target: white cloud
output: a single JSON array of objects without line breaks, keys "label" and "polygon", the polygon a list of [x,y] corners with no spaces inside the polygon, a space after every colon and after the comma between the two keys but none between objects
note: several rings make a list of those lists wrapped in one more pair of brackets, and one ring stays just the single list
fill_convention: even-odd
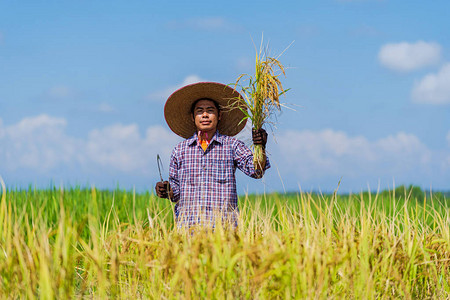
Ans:
[{"label": "white cloud", "polygon": [[28,137],[41,133],[43,137],[47,134],[57,134],[68,124],[64,118],[55,118],[44,114],[34,117],[23,118],[20,122],[8,128],[8,131],[16,136],[24,137]]},{"label": "white cloud", "polygon": [[[15,124],[7,125],[0,119],[0,152],[1,172],[21,174],[33,182],[37,178],[54,178],[55,174],[65,174],[69,180],[87,180],[93,176],[97,179],[127,181],[155,179],[159,177],[156,164],[156,154],[160,154],[166,168],[163,172],[163,177],[167,178],[169,157],[173,148],[181,139],[163,126],[153,126],[142,130],[135,124],[116,124],[91,130],[85,138],[76,138],[66,132],[67,122],[64,118],[58,118],[46,115],[25,118]],[[423,144],[417,136],[401,132],[375,140],[370,140],[363,136],[351,136],[344,132],[328,129],[319,131],[305,130],[301,131],[291,130],[277,133],[278,144],[270,144],[268,149],[274,169],[268,177],[276,173],[276,165],[282,177],[289,174],[289,179],[306,183],[316,184],[324,178],[339,179],[342,175],[345,179],[386,177],[400,179],[408,183],[417,180],[441,181],[449,176],[450,164],[450,156],[448,151],[433,151]],[[241,135],[250,141],[250,127]],[[445,137],[450,148],[450,130]]]},{"label": "white cloud", "polygon": [[16,124],[9,126],[4,126],[0,123],[1,128],[0,141],[3,150],[0,154],[0,160],[5,163],[2,165],[9,169],[28,168],[35,169],[41,171],[47,171],[62,163],[71,163],[76,156],[77,140],[65,135],[64,131],[67,123],[65,119],[51,117],[47,115],[41,115],[34,117],[25,118]]},{"label": "white cloud", "polygon": [[446,170],[446,169],[450,170],[450,130],[449,130],[446,136],[446,139],[448,148],[445,151],[444,149],[443,162],[443,169]]},{"label": "white cloud", "polygon": [[178,139],[170,132],[162,127],[158,126],[148,128],[144,136],[141,136],[138,126],[135,124],[128,125],[116,124],[101,129],[97,129],[90,132],[87,143],[87,155],[90,161],[105,167],[127,172],[133,172],[146,173],[153,171],[150,167],[156,159],[156,154],[160,154],[167,159]]},{"label": "white cloud", "polygon": [[[102,129],[96,129],[90,132],[87,143],[87,154],[90,159],[91,160],[103,166],[107,166],[118,169],[122,171],[131,171],[140,167],[140,162],[134,159],[137,157],[142,158],[140,157],[142,142],[137,125],[134,124],[125,126],[120,124],[116,124]],[[145,157],[141,165],[146,165]]]},{"label": "white cloud", "polygon": [[13,171],[19,169],[29,169],[45,174],[49,174],[56,168],[75,169],[86,172],[87,174],[101,170],[109,171],[114,170],[126,173],[146,174],[154,172],[153,166],[157,153],[167,160],[178,139],[174,134],[160,126],[148,127],[143,137],[140,133],[138,126],[134,124],[127,125],[117,124],[99,129],[95,129],[89,132],[87,139],[74,138],[65,132],[67,123],[65,119],[52,117],[47,115],[38,115],[40,116],[25,118],[16,124],[5,126],[0,118],[0,159],[3,169]]},{"label": "white cloud", "polygon": [[157,102],[162,102],[166,101],[169,96],[174,92],[183,86],[199,82],[208,81],[203,79],[197,75],[193,74],[192,74],[184,78],[184,79],[182,83],[162,89],[162,90],[151,93],[147,96],[147,99]]},{"label": "white cloud", "polygon": [[287,131],[277,137],[280,152],[286,164],[287,171],[293,172],[303,179],[316,179],[326,175],[345,176],[353,177],[357,176],[391,174],[406,174],[417,167],[426,169],[431,159],[431,151],[414,135],[401,132],[372,142],[363,136],[352,137],[343,132],[327,129],[319,131],[306,130],[302,131]]},{"label": "white cloud", "polygon": [[439,44],[432,42],[428,43],[423,41],[419,41],[415,43],[409,43],[405,42],[393,44],[387,44],[381,47],[378,56],[380,63],[386,67],[393,70],[405,72],[436,64],[438,63],[441,57],[441,47]]},{"label": "white cloud", "polygon": [[4,137],[5,133],[5,129],[3,127],[3,121],[0,117],[0,139],[2,139]]},{"label": "white cloud", "polygon": [[412,92],[412,97],[414,101],[422,103],[437,104],[450,104],[450,63],[447,63],[440,69],[438,73],[434,74],[430,74],[426,75],[423,79],[415,83]]},{"label": "white cloud", "polygon": [[156,154],[160,154],[164,161],[168,161],[171,152],[173,148],[180,139],[170,131],[160,126],[155,126],[147,128],[145,135],[141,135],[139,128],[136,124],[125,125],[119,124],[115,124],[99,129],[95,129],[91,131],[85,144],[85,150],[86,160],[96,166],[100,166],[107,170],[117,170],[125,173],[134,174],[156,174],[155,164],[156,158]]},{"label": "white cloud", "polygon": [[190,75],[186,77],[183,81],[183,82],[180,87],[186,85],[195,83],[203,81],[205,81],[198,76],[196,75]]}]

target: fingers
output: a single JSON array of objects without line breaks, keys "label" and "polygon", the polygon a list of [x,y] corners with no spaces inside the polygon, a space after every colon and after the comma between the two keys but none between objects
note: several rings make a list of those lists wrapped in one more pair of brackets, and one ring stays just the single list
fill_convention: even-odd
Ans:
[{"label": "fingers", "polygon": [[158,196],[158,197],[163,198],[168,198],[168,193],[170,189],[170,186],[168,181],[163,181],[165,182],[157,182],[155,187],[155,191]]},{"label": "fingers", "polygon": [[254,138],[257,137],[267,137],[267,132],[262,128],[258,130],[252,129],[252,135]]},{"label": "fingers", "polygon": [[262,128],[258,130],[253,129],[252,132],[252,139],[254,144],[256,145],[258,144],[263,146],[264,148],[267,142],[267,132],[263,129]]}]

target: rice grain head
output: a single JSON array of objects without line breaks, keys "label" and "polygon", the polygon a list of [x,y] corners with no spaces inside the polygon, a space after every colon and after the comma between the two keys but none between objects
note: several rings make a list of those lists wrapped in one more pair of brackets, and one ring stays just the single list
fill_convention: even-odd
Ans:
[{"label": "rice grain head", "polygon": [[[282,73],[285,77],[285,68],[277,58],[268,56],[268,49],[261,46],[259,52],[256,53],[255,70],[255,75],[253,76],[246,74],[239,75],[234,85],[235,89],[239,88],[243,98],[233,99],[231,107],[238,108],[245,114],[244,119],[250,119],[255,130],[261,129],[264,124],[268,122],[273,113],[281,110],[280,96],[286,93],[279,78]],[[265,165],[266,157],[261,145],[254,145],[254,165],[257,170],[262,170]]]}]

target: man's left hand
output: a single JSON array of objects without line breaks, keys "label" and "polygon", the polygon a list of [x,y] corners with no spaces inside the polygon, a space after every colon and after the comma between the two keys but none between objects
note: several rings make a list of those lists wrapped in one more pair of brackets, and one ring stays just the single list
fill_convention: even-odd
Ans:
[{"label": "man's left hand", "polygon": [[262,145],[263,149],[264,147],[264,150],[267,142],[267,137],[268,135],[266,131],[262,128],[258,130],[253,129],[252,132],[253,145]]}]

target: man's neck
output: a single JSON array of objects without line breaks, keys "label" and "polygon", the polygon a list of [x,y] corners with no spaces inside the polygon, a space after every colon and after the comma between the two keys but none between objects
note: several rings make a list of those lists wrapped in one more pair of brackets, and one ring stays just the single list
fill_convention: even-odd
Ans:
[{"label": "man's neck", "polygon": [[197,134],[199,135],[199,139],[203,140],[207,140],[209,142],[212,138],[214,135],[216,131],[217,130],[213,130],[209,131],[198,131]]}]

